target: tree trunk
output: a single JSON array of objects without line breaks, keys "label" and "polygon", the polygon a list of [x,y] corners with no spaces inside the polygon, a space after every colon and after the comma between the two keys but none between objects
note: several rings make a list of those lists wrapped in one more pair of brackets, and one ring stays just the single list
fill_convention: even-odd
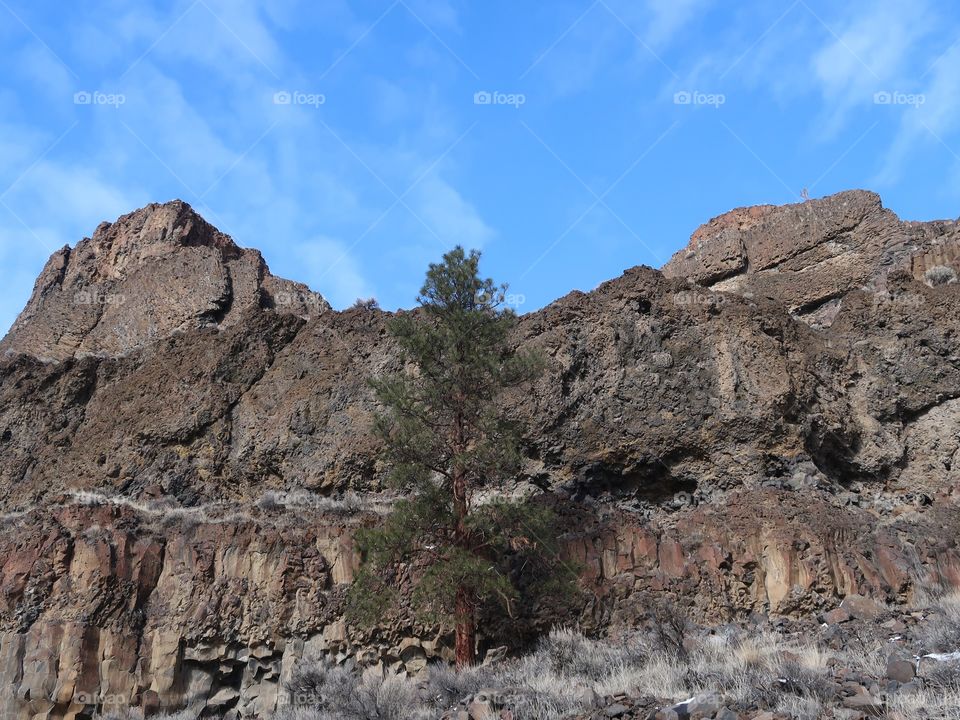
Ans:
[{"label": "tree trunk", "polygon": [[[456,666],[459,670],[475,663],[475,617],[472,597],[468,587],[461,585],[457,588],[455,600],[455,638]],[[455,543],[463,550],[470,550],[470,538],[466,523],[469,510],[467,499],[467,482],[460,468],[454,471],[452,482],[454,513],[456,518],[455,535]],[[457,439],[462,446],[462,426],[458,417],[457,432]]]},{"label": "tree trunk", "polygon": [[455,632],[456,668],[461,669],[473,665],[475,661],[475,620],[473,604],[467,589],[462,587],[457,590],[455,613]]}]

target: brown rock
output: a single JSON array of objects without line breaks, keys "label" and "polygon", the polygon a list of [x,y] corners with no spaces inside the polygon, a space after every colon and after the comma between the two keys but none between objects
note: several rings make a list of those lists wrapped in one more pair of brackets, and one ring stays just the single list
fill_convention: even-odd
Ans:
[{"label": "brown rock", "polygon": [[882,717],[885,712],[884,703],[879,699],[864,692],[850,697],[844,698],[841,704],[846,708],[859,711],[871,717]]},{"label": "brown rock", "polygon": [[914,664],[910,661],[894,658],[890,658],[887,663],[886,670],[886,677],[903,684],[911,682],[916,676],[916,670]]},{"label": "brown rock", "polygon": [[830,624],[837,624],[847,622],[852,619],[852,617],[848,609],[841,606],[823,614],[823,621]]},{"label": "brown rock", "polygon": [[175,332],[214,325],[228,326],[237,323],[246,311],[273,305],[279,312],[311,316],[330,310],[327,302],[304,286],[272,277],[258,251],[241,249],[229,237],[212,227],[181,200],[159,205],[152,205],[98,227],[92,238],[54,253],[38,280],[32,298],[0,346],[0,352],[25,353],[43,359],[61,360],[81,354],[118,355],[145,344],[166,338]]},{"label": "brown rock", "polygon": [[861,620],[875,620],[885,614],[886,610],[871,599],[858,595],[848,595],[842,602],[840,608],[850,614],[850,616]]},{"label": "brown rock", "polygon": [[879,196],[865,191],[850,191],[820,199],[780,207],[764,206],[737,209],[710,221],[695,232],[688,246],[675,254],[662,270],[667,276],[690,278],[711,289],[782,298],[790,309],[813,324],[829,325],[836,316],[844,294],[874,282],[882,287],[891,267],[901,268],[920,281],[925,270],[936,264],[957,265],[960,253],[956,222],[904,223],[883,207]]},{"label": "brown rock", "polygon": [[467,710],[470,720],[492,720],[499,717],[499,713],[494,710],[492,704],[487,700],[473,700],[467,705]]}]

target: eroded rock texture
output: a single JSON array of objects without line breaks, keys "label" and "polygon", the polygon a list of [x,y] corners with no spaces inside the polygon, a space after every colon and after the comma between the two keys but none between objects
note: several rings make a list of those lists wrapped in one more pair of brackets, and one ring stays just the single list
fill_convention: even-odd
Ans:
[{"label": "eroded rock texture", "polygon": [[[416,671],[429,658],[449,654],[448,638],[407,622],[362,637],[340,621],[341,597],[357,565],[350,538],[357,525],[371,520],[385,473],[370,426],[376,406],[366,380],[398,366],[385,326],[389,313],[360,308],[337,313],[307,287],[272,277],[256,251],[242,249],[179,201],[138,210],[51,257],[23,314],[0,346],[0,512],[0,715],[19,718],[84,717],[97,708],[124,706],[231,710],[246,715],[268,712],[282,699],[282,682],[300,656],[321,654]],[[859,593],[892,602],[908,602],[919,589],[960,586],[956,490],[960,449],[960,284],[926,284],[925,271],[940,265],[959,267],[955,222],[902,223],[872,193],[852,192],[791,206],[738,209],[704,225],[662,271],[636,267],[589,293],[573,293],[521,319],[514,336],[517,345],[541,350],[549,369],[531,390],[501,399],[529,428],[525,471],[511,482],[556,496],[569,517],[566,550],[588,589],[579,620],[599,630],[638,621],[655,597],[685,602],[700,619],[726,621],[756,612],[802,614],[831,607],[846,594]],[[492,628],[482,642],[500,643]]]}]

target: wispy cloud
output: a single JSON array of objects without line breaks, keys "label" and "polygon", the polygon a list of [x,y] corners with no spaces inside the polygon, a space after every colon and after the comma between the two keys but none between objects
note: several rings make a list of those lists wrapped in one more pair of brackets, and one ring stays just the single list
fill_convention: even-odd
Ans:
[{"label": "wispy cloud", "polygon": [[494,230],[486,224],[474,206],[463,198],[459,191],[440,176],[434,175],[424,180],[418,187],[413,205],[415,210],[434,231],[446,248],[455,244],[459,244],[470,248],[482,249],[495,235]]},{"label": "wispy cloud", "polygon": [[334,238],[320,236],[294,246],[291,255],[301,263],[301,279],[314,289],[321,289],[328,301],[335,307],[340,309],[350,306],[356,299],[365,299],[377,296],[363,272],[358,261],[351,253],[346,243]]},{"label": "wispy cloud", "polygon": [[901,117],[896,135],[879,174],[875,179],[878,184],[888,185],[900,179],[912,154],[920,147],[933,148],[951,164],[960,170],[960,145],[956,138],[956,132],[960,127],[960,44],[950,49],[925,77],[920,95],[923,99],[921,104],[899,108]]},{"label": "wispy cloud", "polygon": [[934,15],[922,0],[885,0],[851,9],[850,17],[838,21],[817,19],[828,41],[812,58],[811,67],[824,99],[826,122],[822,132],[835,133],[847,119],[853,106],[866,106],[872,104],[876,92],[895,90],[903,92],[916,91],[916,77],[911,75],[910,68],[916,68],[917,51],[934,26]]},{"label": "wispy cloud", "polygon": [[656,47],[662,47],[674,41],[679,33],[698,17],[702,17],[714,5],[714,0],[646,0],[646,6],[648,17],[643,25],[646,41]]}]

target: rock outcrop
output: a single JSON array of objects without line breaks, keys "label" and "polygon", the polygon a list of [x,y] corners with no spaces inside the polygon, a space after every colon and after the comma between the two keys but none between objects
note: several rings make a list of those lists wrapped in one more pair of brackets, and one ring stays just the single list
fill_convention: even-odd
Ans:
[{"label": "rock outcrop", "polygon": [[102,223],[91,238],[80,241],[75,248],[64,247],[51,256],[38,279],[29,302],[0,346],[0,353],[29,355],[39,359],[59,361],[89,355],[115,356],[181,332],[202,327],[228,327],[237,323],[249,310],[271,307],[282,313],[309,317],[329,310],[328,304],[304,285],[272,277],[259,251],[240,249],[231,238],[211,226],[182,201],[151,205],[109,223]]},{"label": "rock outcrop", "polygon": [[[0,348],[0,516],[6,530],[0,541],[0,714],[17,718],[74,718],[108,706],[216,708],[252,715],[274,708],[294,662],[309,653],[413,669],[449,651],[446,638],[411,624],[391,627],[376,637],[359,636],[340,619],[342,594],[357,564],[350,538],[355,527],[375,516],[385,472],[370,421],[377,408],[366,379],[398,367],[382,311],[361,307],[337,313],[306,287],[271,276],[258,252],[240,248],[179,201],[133,212],[51,257],[26,308]],[[703,620],[724,621],[759,612],[796,616],[836,606],[838,598],[855,593],[893,603],[909,601],[920,587],[960,587],[957,493],[960,469],[960,283],[925,283],[930,267],[957,265],[959,233],[954,222],[902,223],[871,193],[853,192],[797,205],[736,210],[703,226],[662,271],[638,267],[588,293],[573,293],[520,320],[513,342],[544,354],[548,370],[531,390],[501,399],[529,428],[525,470],[511,481],[531,492],[550,492],[570,515],[566,549],[589,591],[579,621],[598,630],[637,621],[654,595],[676,598]]]},{"label": "rock outcrop", "polygon": [[676,253],[662,270],[666,276],[689,278],[703,286],[719,290],[780,298],[792,313],[815,324],[829,324],[839,308],[839,300],[849,292],[860,288],[883,289],[887,275],[901,269],[919,280],[931,267],[944,266],[960,269],[960,225],[952,221],[917,223],[900,221],[895,214],[883,207],[879,195],[863,191],[849,191],[825,198],[782,207],[762,206],[734,210],[714,219],[697,230],[686,248]]}]

